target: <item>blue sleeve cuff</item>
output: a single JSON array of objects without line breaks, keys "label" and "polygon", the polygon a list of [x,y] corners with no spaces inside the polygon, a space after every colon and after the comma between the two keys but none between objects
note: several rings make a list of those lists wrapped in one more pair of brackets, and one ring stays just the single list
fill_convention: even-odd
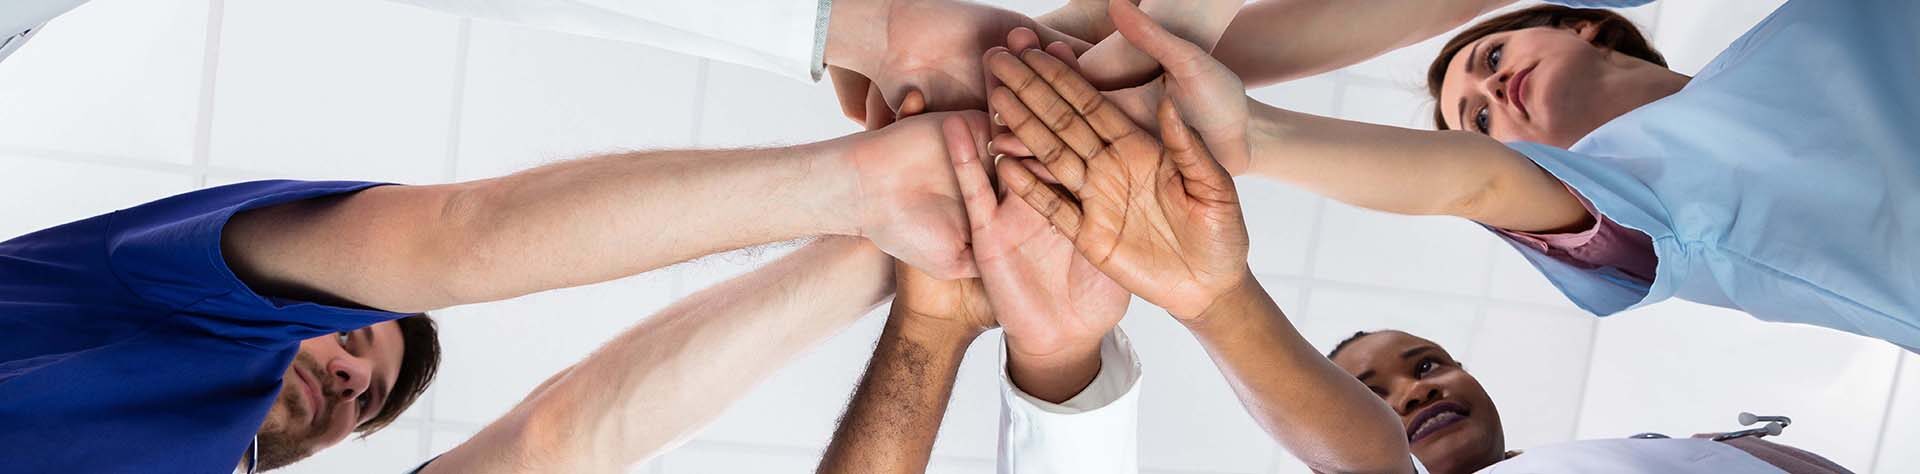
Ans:
[{"label": "blue sleeve cuff", "polygon": [[302,340],[332,332],[355,329],[406,315],[381,311],[345,308],[271,298],[255,293],[232,272],[221,253],[222,234],[225,224],[238,212],[302,200],[355,192],[383,184],[366,182],[257,181],[212,188],[178,195],[114,213],[108,218],[106,250],[108,261],[116,277],[135,295],[152,303],[221,327],[218,333],[238,338],[268,341]]}]

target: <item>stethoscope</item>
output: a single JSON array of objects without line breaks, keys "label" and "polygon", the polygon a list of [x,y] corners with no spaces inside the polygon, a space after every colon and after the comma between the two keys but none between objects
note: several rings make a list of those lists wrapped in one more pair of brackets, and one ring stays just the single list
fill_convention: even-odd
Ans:
[{"label": "stethoscope", "polygon": [[[1790,425],[1792,421],[1789,417],[1781,416],[1760,416],[1747,412],[1743,412],[1738,415],[1737,420],[1741,426],[1748,426],[1764,422],[1765,424],[1759,427],[1724,433],[1711,437],[1712,441],[1725,441],[1745,437],[1761,438],[1767,436],[1778,436],[1783,432],[1784,428]],[[1632,439],[1670,439],[1667,435],[1649,432],[1636,434],[1628,438]]]},{"label": "stethoscope", "polygon": [[245,470],[245,474],[256,474],[257,470],[258,456],[258,435],[256,435],[253,441],[249,446],[247,453],[247,462]]}]

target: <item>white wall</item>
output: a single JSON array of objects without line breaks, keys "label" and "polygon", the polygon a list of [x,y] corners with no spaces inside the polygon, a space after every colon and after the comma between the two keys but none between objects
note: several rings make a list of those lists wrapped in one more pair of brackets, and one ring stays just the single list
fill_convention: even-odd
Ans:
[{"label": "white wall", "polygon": [[[624,149],[801,143],[855,131],[839,114],[828,85],[800,83],[748,69],[629,45],[463,20],[373,0],[97,0],[59,20],[0,67],[0,194],[6,205],[0,236],[9,236],[200,187],[268,177],[373,179],[425,183],[485,177],[592,152]],[[1739,314],[1676,302],[1600,321],[1571,307],[1514,253],[1475,226],[1453,219],[1399,217],[1359,210],[1270,182],[1243,181],[1256,272],[1314,342],[1324,348],[1355,330],[1395,327],[1436,339],[1462,358],[1499,400],[1514,449],[1584,437],[1617,437],[1648,430],[1676,434],[1730,429],[1739,410],[1789,415],[1797,421],[1782,441],[1815,450],[1859,472],[1915,472],[1920,455],[1906,448],[1920,441],[1920,361],[1886,344],[1817,328],[1761,324]],[[456,444],[506,409],[537,382],[672,300],[785,253],[779,247],[719,256],[611,283],[442,312],[447,362],[432,393],[387,432],[327,452],[288,472],[398,472]],[[1122,324],[1133,334],[1146,367],[1141,428],[1142,465],[1153,473],[1303,472],[1247,418],[1223,380],[1189,335],[1142,301]],[[878,334],[880,317],[873,314],[774,376],[686,446],[634,470],[645,473],[810,471]],[[1252,92],[1262,100],[1306,112],[1423,128],[1430,109],[1418,82],[1437,40],[1334,73]],[[1693,0],[1659,4],[1630,11],[1682,71],[1694,71],[1779,1]],[[990,471],[997,414],[992,336],[970,350],[936,451],[933,472]],[[1009,5],[1034,14],[1055,2],[1020,0]]]}]

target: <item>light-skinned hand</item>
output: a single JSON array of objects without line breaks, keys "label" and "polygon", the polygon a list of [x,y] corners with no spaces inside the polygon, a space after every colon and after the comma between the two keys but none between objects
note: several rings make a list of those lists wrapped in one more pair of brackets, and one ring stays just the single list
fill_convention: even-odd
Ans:
[{"label": "light-skinned hand", "polygon": [[958,0],[872,0],[875,18],[866,19],[876,31],[869,34],[855,34],[857,28],[834,26],[835,34],[847,33],[845,38],[829,37],[829,68],[844,113],[857,122],[866,123],[866,92],[876,88],[891,110],[898,111],[909,91],[920,91],[929,111],[977,110],[985,107],[983,73],[977,60],[979,52],[1001,43],[1009,31],[1017,27],[1026,27],[1049,41],[1061,41],[1083,51],[1090,45],[1009,10]]},{"label": "light-skinned hand", "polygon": [[[985,130],[987,117],[979,110],[926,114],[902,119],[883,128],[847,137],[851,149],[842,155],[855,189],[851,190],[850,207],[860,235],[869,239],[889,254],[939,279],[970,278],[978,275],[969,246],[970,234],[965,212],[939,127],[943,119],[950,118],[977,125],[976,130]],[[977,143],[985,143],[985,131],[970,137]]]}]

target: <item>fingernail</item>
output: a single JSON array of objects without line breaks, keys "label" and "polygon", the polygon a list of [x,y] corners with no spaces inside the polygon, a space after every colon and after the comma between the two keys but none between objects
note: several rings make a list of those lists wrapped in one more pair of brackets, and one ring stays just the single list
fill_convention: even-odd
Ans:
[{"label": "fingernail", "polygon": [[991,117],[994,124],[1000,126],[1004,126],[1006,125],[1002,120],[999,113],[995,112]]},{"label": "fingernail", "polygon": [[995,154],[993,157],[995,161],[993,161],[997,164],[1000,160],[1007,158],[1005,154]]},{"label": "fingernail", "polygon": [[986,144],[986,148],[990,153],[994,148],[994,144],[993,140],[990,139]]}]

